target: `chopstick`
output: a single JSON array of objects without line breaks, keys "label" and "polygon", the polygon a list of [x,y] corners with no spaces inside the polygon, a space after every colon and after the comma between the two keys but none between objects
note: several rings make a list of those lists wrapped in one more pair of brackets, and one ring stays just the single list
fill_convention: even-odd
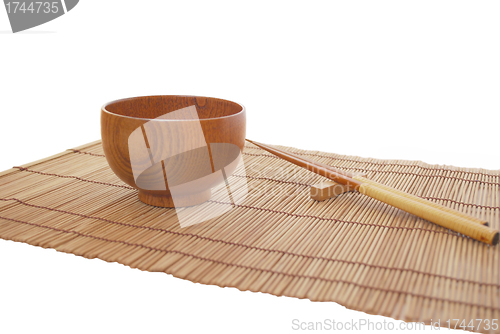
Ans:
[{"label": "chopstick", "polygon": [[485,243],[493,245],[499,244],[500,232],[489,227],[487,222],[458,211],[407,193],[365,178],[363,176],[353,175],[339,169],[304,158],[287,151],[279,149],[247,139],[247,141],[287,161],[330,179],[336,182],[347,186],[352,190],[362,193],[368,196],[449,229]]}]

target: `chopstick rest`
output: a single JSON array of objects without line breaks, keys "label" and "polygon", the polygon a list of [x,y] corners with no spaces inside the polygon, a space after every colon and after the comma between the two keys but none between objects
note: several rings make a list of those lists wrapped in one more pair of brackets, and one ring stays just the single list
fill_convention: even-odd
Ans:
[{"label": "chopstick rest", "polygon": [[315,184],[310,187],[310,195],[311,199],[318,201],[323,201],[328,199],[335,198],[339,195],[343,193],[347,192],[351,190],[347,186],[331,181],[324,181],[319,183]]}]

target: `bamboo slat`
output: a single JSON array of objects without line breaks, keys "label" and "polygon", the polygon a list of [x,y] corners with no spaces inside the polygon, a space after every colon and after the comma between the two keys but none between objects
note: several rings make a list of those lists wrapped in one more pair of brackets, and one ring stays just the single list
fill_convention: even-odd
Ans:
[{"label": "bamboo slat", "polygon": [[[459,319],[467,324],[473,319],[500,319],[500,247],[493,247],[456,233],[358,193],[345,193],[332,200],[317,202],[309,198],[310,185],[322,182],[324,178],[280,159],[249,143],[243,153],[245,172],[231,176],[248,184],[248,195],[241,202],[233,203],[214,193],[208,204],[213,211],[231,208],[219,216],[202,223],[182,228],[175,210],[148,206],[138,200],[136,190],[121,182],[109,169],[99,141],[0,173],[0,237],[90,258],[96,258],[150,271],[159,271],[196,282],[320,301],[334,301],[353,309],[403,320],[429,323],[440,319],[443,326],[448,319]],[[418,161],[378,160],[282,147],[288,151],[352,173],[366,173],[367,178],[487,221],[497,230],[500,226],[500,171],[427,164]],[[192,219],[201,219],[205,211],[192,209]]]}]

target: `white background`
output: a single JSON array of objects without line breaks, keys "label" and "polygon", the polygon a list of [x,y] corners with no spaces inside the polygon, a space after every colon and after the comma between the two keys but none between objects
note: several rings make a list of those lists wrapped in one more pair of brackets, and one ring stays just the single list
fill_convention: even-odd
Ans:
[{"label": "white background", "polygon": [[[82,0],[72,11],[60,18],[22,33],[12,35],[5,10],[0,8],[0,139],[1,145],[0,170],[36,160],[100,138],[99,113],[101,104],[122,97],[159,94],[181,94],[211,96],[237,101],[246,106],[248,112],[247,137],[262,142],[368,157],[421,160],[431,163],[499,169],[498,136],[500,101],[500,3],[496,1],[280,1],[168,1]],[[333,303],[320,303],[196,284],[164,274],[143,272],[120,265],[82,258],[0,239],[0,333],[177,332],[292,332],[292,319],[307,321],[366,319],[373,321],[389,319],[352,311]]]}]

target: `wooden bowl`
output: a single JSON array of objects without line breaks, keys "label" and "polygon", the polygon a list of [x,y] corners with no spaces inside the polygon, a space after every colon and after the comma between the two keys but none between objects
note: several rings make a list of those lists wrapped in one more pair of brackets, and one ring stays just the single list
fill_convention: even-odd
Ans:
[{"label": "wooden bowl", "polygon": [[146,204],[163,207],[178,207],[195,205],[207,201],[211,196],[211,188],[223,182],[231,175],[238,164],[245,143],[246,121],[246,111],[242,105],[222,99],[191,96],[147,96],[118,100],[105,104],[101,110],[101,127],[102,143],[105,155],[112,170],[124,182],[139,190],[139,199]]}]

